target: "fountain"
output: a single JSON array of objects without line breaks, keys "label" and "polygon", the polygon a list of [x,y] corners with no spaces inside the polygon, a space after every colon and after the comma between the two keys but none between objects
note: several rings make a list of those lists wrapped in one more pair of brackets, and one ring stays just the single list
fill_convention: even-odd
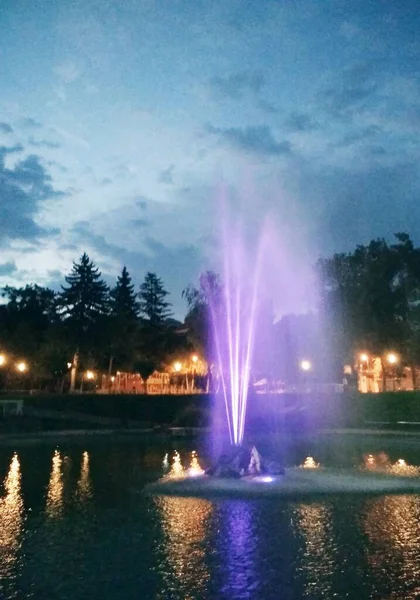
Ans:
[{"label": "fountain", "polygon": [[[239,231],[229,219],[225,219],[223,284],[219,287],[213,279],[207,282],[206,295],[213,327],[212,355],[219,377],[226,424],[230,442],[213,465],[205,472],[197,468],[196,462],[184,471],[176,454],[171,476],[148,486],[146,491],[156,494],[167,494],[185,496],[207,496],[228,495],[257,497],[269,495],[292,498],[330,494],[346,494],[418,493],[420,489],[420,480],[407,476],[401,464],[398,471],[374,473],[368,471],[321,469],[319,464],[309,456],[301,467],[286,468],[273,461],[262,456],[254,445],[244,443],[248,397],[254,354],[262,286],[261,276],[267,252],[267,235],[261,235],[257,245],[249,252]],[[213,437],[221,438],[221,431],[213,431]]]}]

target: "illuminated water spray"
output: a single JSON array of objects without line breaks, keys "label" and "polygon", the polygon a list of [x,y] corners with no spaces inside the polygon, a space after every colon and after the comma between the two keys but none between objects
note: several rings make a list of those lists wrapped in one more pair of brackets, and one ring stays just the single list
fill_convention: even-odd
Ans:
[{"label": "illuminated water spray", "polygon": [[257,327],[258,301],[261,295],[260,279],[264,240],[263,234],[257,244],[249,243],[245,244],[244,237],[232,220],[224,219],[225,227],[223,249],[223,272],[220,293],[216,294],[214,289],[208,291],[212,315],[214,338],[214,355],[225,405],[231,444],[240,445],[243,440],[256,331]]}]

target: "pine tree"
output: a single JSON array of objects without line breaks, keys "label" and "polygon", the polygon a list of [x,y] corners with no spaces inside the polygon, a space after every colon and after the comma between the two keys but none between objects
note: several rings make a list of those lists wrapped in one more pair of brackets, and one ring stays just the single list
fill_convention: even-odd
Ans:
[{"label": "pine tree", "polygon": [[147,272],[144,281],[141,285],[139,294],[140,300],[140,312],[141,314],[151,326],[159,326],[164,324],[166,320],[172,317],[171,304],[164,299],[168,296],[168,292],[164,288],[162,280],[154,273]]},{"label": "pine tree", "polygon": [[107,314],[109,307],[109,291],[107,286],[101,277],[100,271],[89,258],[85,252],[81,258],[79,263],[73,263],[73,267],[71,273],[64,278],[68,286],[62,286],[62,291],[59,296],[58,304],[62,311],[63,318],[71,327],[76,336],[83,337],[88,333],[92,325],[96,325],[100,318]]},{"label": "pine tree", "polygon": [[136,294],[134,290],[134,286],[131,282],[132,280],[126,267],[124,266],[115,286],[111,291],[111,314],[122,324],[130,324],[138,318],[140,309]]},{"label": "pine tree", "polygon": [[108,320],[109,342],[109,359],[108,370],[110,375],[115,360],[119,368],[128,369],[132,369],[136,357],[136,353],[139,317],[139,304],[134,286],[131,282],[131,278],[126,267],[124,266],[120,275],[117,280],[115,287],[111,290],[110,297],[111,302],[110,306],[111,312]]}]

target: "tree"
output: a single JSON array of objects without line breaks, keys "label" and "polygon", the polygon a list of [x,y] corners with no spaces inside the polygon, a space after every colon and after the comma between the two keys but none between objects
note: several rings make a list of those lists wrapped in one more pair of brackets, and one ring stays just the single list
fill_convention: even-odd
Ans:
[{"label": "tree", "polygon": [[38,285],[26,285],[25,287],[19,288],[7,286],[3,289],[2,296],[8,301],[2,316],[2,336],[11,351],[17,352],[29,358],[35,355],[46,336],[51,325],[57,321],[56,308],[56,297],[54,291]]},{"label": "tree", "polygon": [[74,344],[75,348],[71,378],[71,389],[74,390],[80,351],[86,356],[96,354],[106,344],[107,338],[106,318],[109,312],[109,290],[102,278],[99,270],[89,258],[85,252],[78,263],[74,262],[71,273],[64,278],[68,286],[62,286],[62,291],[59,296],[58,304],[67,330],[67,334]]},{"label": "tree", "polygon": [[139,303],[127,268],[124,266],[115,286],[110,293],[110,315],[108,323],[110,334],[110,343],[109,372],[111,372],[114,358],[116,358],[118,365],[124,368],[132,368],[135,357],[136,341],[138,329]]},{"label": "tree", "polygon": [[208,271],[200,275],[198,288],[191,285],[186,288],[182,293],[183,298],[187,301],[188,312],[184,322],[188,328],[188,339],[195,349],[199,351],[205,356],[209,357],[212,341],[213,318],[223,310],[223,286],[219,275],[212,271]]},{"label": "tree", "polygon": [[373,240],[366,246],[358,246],[353,253],[335,255],[329,259],[322,259],[318,263],[322,294],[322,307],[327,317],[325,322],[332,324],[331,331],[338,328],[340,332],[339,343],[345,359],[349,360],[353,353],[363,348],[379,356],[390,349],[403,350],[407,341],[407,321],[410,305],[410,297],[415,289],[419,290],[419,256],[415,252],[408,234],[396,234],[397,244],[390,246],[382,239]]},{"label": "tree", "polygon": [[115,286],[110,293],[111,303],[110,301],[111,314],[117,318],[122,322],[131,324],[136,321],[139,315],[140,309],[139,305],[132,281],[127,268],[124,266]]},{"label": "tree", "polygon": [[86,342],[86,334],[91,332],[92,328],[102,316],[109,314],[109,292],[108,287],[102,279],[100,271],[89,258],[85,252],[81,258],[79,263],[73,263],[73,267],[71,273],[64,278],[68,286],[62,286],[62,291],[59,296],[59,305],[61,309],[64,320],[71,326],[76,338],[80,342]]},{"label": "tree", "polygon": [[162,326],[172,315],[171,304],[165,300],[169,293],[164,288],[162,280],[154,273],[148,272],[145,277],[144,282],[141,284],[139,296],[140,300],[140,312],[143,318],[153,326]]},{"label": "tree", "polygon": [[156,274],[148,272],[140,288],[139,298],[140,312],[142,318],[139,337],[139,343],[137,361],[143,365],[147,365],[146,372],[153,364],[157,370],[166,364],[168,357],[168,347],[173,337],[173,329],[170,318],[172,314],[170,308],[171,304],[165,300],[169,293],[165,289],[162,281]]}]

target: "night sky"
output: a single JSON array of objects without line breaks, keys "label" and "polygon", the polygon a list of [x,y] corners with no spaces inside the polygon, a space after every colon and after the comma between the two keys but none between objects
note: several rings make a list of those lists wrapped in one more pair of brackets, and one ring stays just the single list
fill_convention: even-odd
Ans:
[{"label": "night sky", "polygon": [[100,0],[1,0],[0,9],[0,284],[23,285],[32,281],[57,288],[75,260],[85,249],[111,283],[125,263],[138,284],[149,269],[163,277],[178,316],[186,312],[179,293],[207,266],[215,266],[215,234],[219,213],[217,198],[223,189],[243,221],[252,224],[260,215],[272,214],[283,242],[304,264],[336,251],[346,251],[379,235],[390,239],[394,231],[407,231],[420,244],[420,1],[338,0]]}]

